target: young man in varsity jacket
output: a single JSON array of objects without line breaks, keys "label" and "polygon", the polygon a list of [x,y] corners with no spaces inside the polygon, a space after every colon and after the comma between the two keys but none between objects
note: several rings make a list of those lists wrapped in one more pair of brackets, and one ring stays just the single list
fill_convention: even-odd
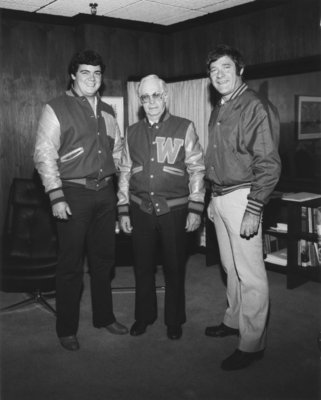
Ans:
[{"label": "young man in varsity jacket", "polygon": [[113,182],[113,176],[116,172],[122,148],[120,133],[112,107],[102,102],[98,93],[105,67],[100,55],[90,49],[74,54],[69,66],[71,82],[70,90],[46,104],[39,122],[34,157],[35,165],[42,179],[44,187],[50,198],[53,214],[56,218],[59,243],[58,262],[56,276],[56,297],[57,317],[56,330],[61,344],[65,349],[74,351],[79,349],[79,343],[76,335],[78,330],[80,301],[82,285],[85,248],[87,252],[90,276],[93,317],[93,325],[98,328],[105,328],[112,334],[126,334],[128,329],[116,321],[113,310],[110,280],[110,272],[114,265],[115,241],[116,197]]},{"label": "young man in varsity jacket", "polygon": [[155,75],[148,75],[141,80],[138,89],[138,96],[146,114],[145,118],[129,127],[126,134],[125,144],[121,160],[118,197],[118,209],[120,226],[123,231],[132,234],[134,253],[134,262],[136,285],[135,312],[135,321],[129,333],[133,336],[141,335],[157,319],[157,307],[154,275],[158,242],[160,244],[165,280],[165,323],[167,327],[167,336],[171,339],[179,339],[182,334],[182,324],[186,321],[184,280],[187,251],[187,233],[196,230],[200,225],[204,199],[204,177],[205,171],[203,153],[193,123],[189,120],[172,115],[166,109],[168,94],[166,83]]}]

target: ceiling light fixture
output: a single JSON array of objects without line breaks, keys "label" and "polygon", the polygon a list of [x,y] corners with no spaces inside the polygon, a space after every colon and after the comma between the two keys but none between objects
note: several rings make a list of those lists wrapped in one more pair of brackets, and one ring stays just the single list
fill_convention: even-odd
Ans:
[{"label": "ceiling light fixture", "polygon": [[97,11],[97,8],[98,4],[96,3],[90,3],[89,5],[91,10],[91,13],[92,15],[96,15]]}]

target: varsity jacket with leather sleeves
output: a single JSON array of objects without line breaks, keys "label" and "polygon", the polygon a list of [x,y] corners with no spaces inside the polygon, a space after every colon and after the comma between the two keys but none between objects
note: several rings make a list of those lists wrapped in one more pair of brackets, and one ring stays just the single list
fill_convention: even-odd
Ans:
[{"label": "varsity jacket with leather sleeves", "polygon": [[212,189],[214,196],[223,195],[240,188],[249,187],[247,211],[253,214],[260,215],[264,204],[267,203],[269,197],[279,179],[281,168],[280,158],[278,153],[279,131],[279,118],[277,110],[268,100],[262,99],[244,83],[236,89],[229,100],[225,102],[221,101],[213,110],[209,122],[209,136],[205,162],[207,170],[206,177],[212,184]]},{"label": "varsity jacket with leather sleeves", "polygon": [[86,97],[77,95],[73,90],[69,90],[65,94],[50,101],[44,108],[39,123],[35,148],[34,159],[35,165],[41,177],[46,191],[49,195],[52,204],[64,201],[63,186],[77,180],[91,183],[85,186],[90,189],[97,190],[103,187],[106,180],[115,173],[120,159],[122,144],[119,128],[115,119],[112,107],[105,103],[97,96],[96,116]]},{"label": "varsity jacket with leather sleeves", "polygon": [[188,204],[188,210],[198,214],[202,213],[204,205],[204,179],[205,172],[203,152],[192,122],[186,119],[171,115],[166,111],[159,122],[152,125],[145,119],[138,122],[129,127],[126,133],[125,143],[119,168],[120,172],[118,198],[118,209],[119,215],[129,215],[129,205],[131,201],[139,204],[142,210],[148,213],[155,212],[157,216],[168,213],[170,208],[184,204]]}]

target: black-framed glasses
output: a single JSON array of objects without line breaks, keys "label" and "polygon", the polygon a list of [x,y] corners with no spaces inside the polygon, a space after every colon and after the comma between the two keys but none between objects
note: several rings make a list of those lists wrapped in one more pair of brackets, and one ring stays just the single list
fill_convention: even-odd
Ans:
[{"label": "black-framed glasses", "polygon": [[146,94],[141,95],[140,98],[141,102],[144,104],[148,102],[150,103],[153,102],[163,100],[164,92],[156,92],[150,95]]}]

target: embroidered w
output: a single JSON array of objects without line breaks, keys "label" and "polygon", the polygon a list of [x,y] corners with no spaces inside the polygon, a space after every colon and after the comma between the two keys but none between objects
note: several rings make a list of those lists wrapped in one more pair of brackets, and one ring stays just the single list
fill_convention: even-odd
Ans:
[{"label": "embroidered w", "polygon": [[171,139],[173,138],[156,137],[157,153],[157,161],[160,163],[164,163],[166,159],[169,164],[174,164],[176,160],[178,153],[180,149],[184,144],[184,140],[182,139],[177,138]]}]

